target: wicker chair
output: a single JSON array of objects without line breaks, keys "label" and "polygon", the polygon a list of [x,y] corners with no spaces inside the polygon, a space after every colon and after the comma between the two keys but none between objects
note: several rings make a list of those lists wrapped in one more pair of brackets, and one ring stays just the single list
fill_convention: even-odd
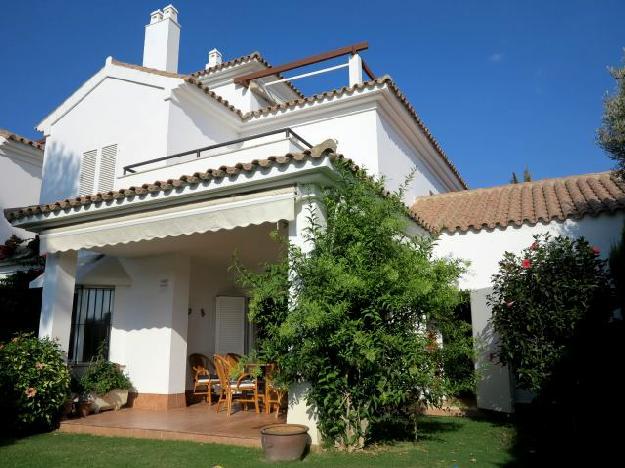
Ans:
[{"label": "wicker chair", "polygon": [[247,412],[247,405],[251,403],[255,404],[255,412],[259,414],[259,404],[258,385],[256,380],[251,378],[248,373],[243,373],[236,379],[231,379],[230,375],[233,367],[225,357],[217,354],[214,357],[217,374],[219,378],[219,384],[220,390],[219,395],[219,399],[216,406],[216,411],[219,412],[221,405],[225,403],[228,417],[232,414],[232,402],[237,401]]},{"label": "wicker chair", "polygon": [[193,373],[193,395],[203,395],[210,406],[212,403],[212,389],[219,384],[219,380],[214,370],[214,367],[209,357],[199,353],[194,353],[189,356],[189,364]]},{"label": "wicker chair", "polygon": [[276,412],[274,417],[278,418],[282,405],[285,393],[274,385],[274,380],[273,378],[277,370],[275,364],[268,364],[265,368],[264,391],[262,397],[264,405],[265,411],[267,414],[271,414],[272,406],[275,406]]}]

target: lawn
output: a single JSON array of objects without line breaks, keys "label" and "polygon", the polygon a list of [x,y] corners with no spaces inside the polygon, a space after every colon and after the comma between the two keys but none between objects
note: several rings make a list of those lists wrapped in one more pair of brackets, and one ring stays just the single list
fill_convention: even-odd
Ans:
[{"label": "lawn", "polygon": [[[91,467],[134,466],[141,467],[198,466],[244,467],[267,466],[260,450],[220,445],[185,442],[101,437],[59,433],[54,432],[13,440],[0,440],[0,467],[24,467],[87,466]],[[418,444],[404,443],[382,446],[356,454],[346,454],[329,451],[310,454],[304,461],[280,466],[328,467],[333,466],[350,467],[385,466],[404,467],[500,466],[515,462],[513,456],[509,453],[514,437],[514,430],[510,425],[462,418],[427,417],[420,421],[421,439]]]}]

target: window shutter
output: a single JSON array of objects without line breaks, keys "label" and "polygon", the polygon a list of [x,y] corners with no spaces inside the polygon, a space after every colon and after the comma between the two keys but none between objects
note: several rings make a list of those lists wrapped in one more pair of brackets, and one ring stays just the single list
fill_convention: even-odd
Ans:
[{"label": "window shutter", "polygon": [[114,185],[117,150],[117,144],[108,146],[102,148],[99,172],[98,192],[108,192],[112,190]]},{"label": "window shutter", "polygon": [[88,195],[93,194],[96,165],[97,150],[91,150],[83,153],[81,162],[80,179],[80,184],[79,195]]},{"label": "window shutter", "polygon": [[216,299],[216,315],[215,352],[219,354],[232,353],[245,354],[246,330],[245,316],[246,302],[245,297],[238,297],[218,296]]}]

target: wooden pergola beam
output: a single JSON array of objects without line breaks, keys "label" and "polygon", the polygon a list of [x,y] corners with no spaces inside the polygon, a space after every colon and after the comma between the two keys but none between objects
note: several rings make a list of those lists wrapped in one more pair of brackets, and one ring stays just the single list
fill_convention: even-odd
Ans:
[{"label": "wooden pergola beam", "polygon": [[[267,69],[241,76],[234,79],[234,83],[248,87],[251,80],[262,78],[316,63],[349,54],[355,54],[360,51],[368,49],[368,42],[364,41],[359,43],[347,46],[331,51],[314,55],[285,64],[280,66],[267,68]],[[370,70],[365,69],[368,75]]]}]

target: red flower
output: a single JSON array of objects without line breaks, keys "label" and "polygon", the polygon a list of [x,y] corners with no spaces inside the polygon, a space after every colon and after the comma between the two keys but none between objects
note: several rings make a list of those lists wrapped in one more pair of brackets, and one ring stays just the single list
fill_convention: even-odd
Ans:
[{"label": "red flower", "polygon": [[27,396],[27,398],[32,398],[37,394],[37,390],[35,388],[31,387],[25,391],[25,393]]},{"label": "red flower", "polygon": [[531,268],[531,262],[528,258],[522,260],[521,266],[523,269],[527,269]]},{"label": "red flower", "polygon": [[537,250],[539,247],[539,243],[536,241],[532,243],[530,247],[531,250]]},{"label": "red flower", "polygon": [[592,251],[595,256],[599,256],[600,254],[600,249],[598,247],[594,246],[592,247]]}]

